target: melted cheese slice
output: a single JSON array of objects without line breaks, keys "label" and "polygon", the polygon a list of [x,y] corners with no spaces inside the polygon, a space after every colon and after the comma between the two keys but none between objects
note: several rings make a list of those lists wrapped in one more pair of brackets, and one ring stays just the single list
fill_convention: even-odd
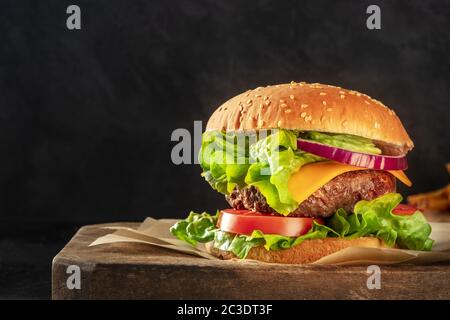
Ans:
[{"label": "melted cheese slice", "polygon": [[[337,176],[350,171],[367,170],[367,168],[358,167],[344,164],[332,161],[327,161],[323,162],[319,162],[306,165],[300,168],[300,170],[293,174],[288,181],[288,189],[293,199],[300,203],[307,199],[312,194],[317,190]],[[404,172],[400,170],[396,170],[394,171],[388,171],[407,186],[413,185]]]},{"label": "melted cheese slice", "polygon": [[410,180],[402,170],[389,170],[388,172],[395,176],[395,177],[407,186],[410,187],[412,186],[412,182]]}]

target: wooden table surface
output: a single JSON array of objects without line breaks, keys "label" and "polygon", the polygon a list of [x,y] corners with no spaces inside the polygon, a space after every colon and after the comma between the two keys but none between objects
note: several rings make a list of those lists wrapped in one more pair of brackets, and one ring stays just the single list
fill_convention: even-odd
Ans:
[{"label": "wooden table surface", "polygon": [[[145,244],[135,243],[119,243],[88,247],[94,239],[112,231],[99,228],[118,224],[84,226],[54,259],[52,269],[52,299],[450,299],[450,263],[430,265],[403,265],[381,266],[381,289],[368,289],[367,284],[368,279],[367,266],[336,266],[257,264],[249,262],[210,260],[183,254]],[[80,289],[67,287],[68,277],[72,285],[77,267],[80,271]],[[137,223],[119,223],[132,227],[138,227]]]}]

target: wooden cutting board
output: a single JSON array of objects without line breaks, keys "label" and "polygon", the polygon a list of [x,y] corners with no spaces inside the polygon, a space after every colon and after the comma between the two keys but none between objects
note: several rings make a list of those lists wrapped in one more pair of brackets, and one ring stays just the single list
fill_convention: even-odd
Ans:
[{"label": "wooden cutting board", "polygon": [[[119,243],[88,247],[90,243],[98,237],[111,232],[100,228],[117,224],[83,226],[53,261],[52,272],[52,299],[450,299],[450,263],[430,265],[403,265],[381,266],[380,289],[369,289],[367,285],[368,279],[367,266],[334,266],[259,264],[248,262],[209,260],[179,253],[145,244],[135,243]],[[123,226],[138,227],[137,223],[119,223]],[[372,284],[377,282],[369,280]]]}]

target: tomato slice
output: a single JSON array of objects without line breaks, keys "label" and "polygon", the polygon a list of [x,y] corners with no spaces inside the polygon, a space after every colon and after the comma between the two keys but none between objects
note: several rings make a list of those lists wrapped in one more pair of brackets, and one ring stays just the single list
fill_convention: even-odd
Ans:
[{"label": "tomato slice", "polygon": [[227,209],[222,211],[217,225],[222,231],[240,234],[249,235],[255,230],[259,230],[266,234],[275,234],[292,237],[296,237],[307,233],[313,225],[313,221],[323,224],[323,220],[315,218],[295,217],[286,217],[269,214],[260,213],[247,210],[241,210]]},{"label": "tomato slice", "polygon": [[398,204],[392,211],[392,213],[396,215],[411,215],[415,213],[415,212],[419,210],[415,207],[411,205],[403,204]]}]

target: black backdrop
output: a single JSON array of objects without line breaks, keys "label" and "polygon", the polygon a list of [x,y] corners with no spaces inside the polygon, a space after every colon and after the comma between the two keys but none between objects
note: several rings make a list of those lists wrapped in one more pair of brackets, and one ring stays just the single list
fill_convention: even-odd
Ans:
[{"label": "black backdrop", "polygon": [[[170,141],[171,132],[178,127],[192,130],[194,120],[207,120],[210,113],[222,102],[241,91],[261,85],[288,82],[292,80],[329,83],[361,91],[381,100],[396,110],[417,146],[409,156],[410,168],[407,173],[415,183],[412,189],[401,188],[404,194],[438,188],[449,180],[443,165],[450,160],[449,133],[450,81],[450,3],[446,1],[377,1],[382,13],[382,30],[371,31],[366,28],[366,8],[372,1],[207,1],[203,0],[139,1],[100,0],[94,1],[0,1],[0,214],[2,220],[35,221],[96,221],[141,220],[144,216],[169,217],[184,216],[189,209],[210,210],[226,205],[221,196],[212,191],[199,175],[201,170],[195,165],[173,165],[169,154],[175,143]],[[65,26],[67,6],[74,3],[82,8],[82,30],[70,32]]]}]

